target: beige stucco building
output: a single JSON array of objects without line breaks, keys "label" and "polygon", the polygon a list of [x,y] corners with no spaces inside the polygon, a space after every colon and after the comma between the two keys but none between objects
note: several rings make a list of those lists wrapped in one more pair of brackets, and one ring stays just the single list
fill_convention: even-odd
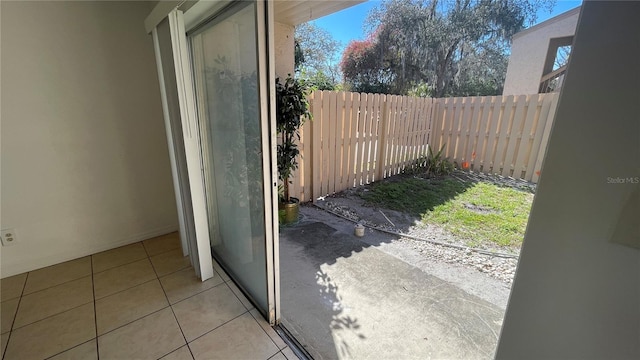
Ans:
[{"label": "beige stucco building", "polygon": [[512,38],[511,52],[504,86],[503,95],[518,95],[539,93],[543,77],[552,72],[556,51],[558,47],[572,44],[580,11],[580,6],[515,34]]}]

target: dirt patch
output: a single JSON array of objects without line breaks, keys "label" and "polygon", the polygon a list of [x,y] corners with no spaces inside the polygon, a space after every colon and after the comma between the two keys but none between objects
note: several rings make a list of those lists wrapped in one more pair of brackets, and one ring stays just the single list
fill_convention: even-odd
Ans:
[{"label": "dirt patch", "polygon": [[464,207],[467,209],[480,214],[499,213],[497,210],[486,207],[473,204],[465,203],[464,202]]}]

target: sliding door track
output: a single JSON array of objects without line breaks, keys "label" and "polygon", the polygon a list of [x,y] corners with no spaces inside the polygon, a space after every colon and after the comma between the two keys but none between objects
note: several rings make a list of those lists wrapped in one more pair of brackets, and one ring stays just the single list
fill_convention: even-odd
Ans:
[{"label": "sliding door track", "polygon": [[280,324],[273,327],[274,329],[299,359],[306,360],[313,360],[313,358],[299,341],[294,337],[291,334],[284,326]]}]

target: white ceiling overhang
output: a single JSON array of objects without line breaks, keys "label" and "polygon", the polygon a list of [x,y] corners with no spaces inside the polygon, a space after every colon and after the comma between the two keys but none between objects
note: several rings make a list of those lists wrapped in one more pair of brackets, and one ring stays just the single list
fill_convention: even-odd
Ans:
[{"label": "white ceiling overhang", "polygon": [[[274,21],[294,26],[306,22],[320,18],[364,2],[367,0],[274,0]],[[152,11],[146,19],[145,24],[146,29],[149,34],[156,25],[166,17],[169,12],[176,8],[185,11],[185,22],[189,24],[201,21],[216,11],[228,4],[231,0],[167,0],[163,1],[158,1]]]},{"label": "white ceiling overhang", "polygon": [[276,22],[292,25],[296,25],[323,17],[361,3],[365,2],[366,0],[281,0],[274,0],[274,18]]}]

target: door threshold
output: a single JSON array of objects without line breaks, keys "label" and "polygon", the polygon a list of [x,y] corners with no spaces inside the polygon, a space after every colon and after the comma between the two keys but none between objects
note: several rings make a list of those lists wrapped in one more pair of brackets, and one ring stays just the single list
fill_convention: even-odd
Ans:
[{"label": "door threshold", "polygon": [[281,324],[273,326],[273,327],[276,332],[283,340],[300,360],[313,360],[313,358],[299,341],[282,325]]}]

